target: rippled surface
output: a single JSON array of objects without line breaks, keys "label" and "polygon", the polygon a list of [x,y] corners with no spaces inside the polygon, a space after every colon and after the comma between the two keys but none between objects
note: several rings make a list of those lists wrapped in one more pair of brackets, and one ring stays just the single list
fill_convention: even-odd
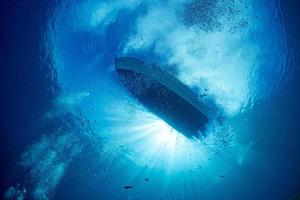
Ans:
[{"label": "rippled surface", "polygon": [[[29,196],[36,199],[61,199],[65,197],[73,199],[182,199],[241,199],[245,193],[248,199],[258,199],[254,191],[259,191],[260,179],[251,178],[269,170],[254,168],[258,166],[265,168],[272,167],[274,156],[260,149],[264,144],[261,139],[273,134],[267,130],[259,131],[254,128],[266,126],[258,122],[264,113],[264,109],[256,106],[261,102],[272,102],[290,79],[292,68],[290,64],[292,57],[292,49],[288,47],[288,39],[280,8],[280,4],[276,1],[229,0],[155,1],[128,0],[110,1],[70,1],[66,0],[59,3],[49,10],[50,15],[43,36],[41,54],[50,61],[48,78],[59,87],[52,90],[56,95],[49,110],[42,117],[42,126],[52,128],[25,152],[18,163],[27,171],[28,180],[20,186],[12,186],[5,194],[8,199],[13,196]],[[148,111],[132,97],[120,83],[114,69],[114,57],[133,56],[149,62],[155,62],[174,75],[199,95],[207,94],[202,100],[221,115],[221,120],[214,112],[204,137],[188,139]],[[233,192],[232,187],[238,187],[242,178],[245,189]],[[126,185],[134,188],[125,189]]]}]

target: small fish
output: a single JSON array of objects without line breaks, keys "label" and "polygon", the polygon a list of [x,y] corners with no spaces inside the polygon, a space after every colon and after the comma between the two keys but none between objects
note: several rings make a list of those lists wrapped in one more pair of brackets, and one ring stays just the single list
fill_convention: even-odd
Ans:
[{"label": "small fish", "polygon": [[220,178],[224,178],[224,175],[219,175]]},{"label": "small fish", "polygon": [[150,180],[147,178],[143,179],[148,182]]},{"label": "small fish", "polygon": [[133,186],[129,185],[125,186],[124,185],[124,189],[133,189]]}]

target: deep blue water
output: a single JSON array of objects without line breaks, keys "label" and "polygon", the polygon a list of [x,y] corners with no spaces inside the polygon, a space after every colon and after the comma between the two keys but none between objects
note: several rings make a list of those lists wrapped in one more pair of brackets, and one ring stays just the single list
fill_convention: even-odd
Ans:
[{"label": "deep blue water", "polygon": [[[200,199],[279,199],[296,199],[300,191],[300,127],[299,120],[300,80],[299,73],[300,57],[298,48],[300,27],[299,8],[300,4],[296,1],[213,0],[201,1],[142,1],[138,0],[100,1],[91,0],[81,1],[62,0],[58,1],[1,1],[0,61],[1,71],[1,136],[0,140],[1,164],[1,196],[5,199]],[[148,62],[154,62],[163,67],[200,95],[207,88],[207,96],[203,101],[221,112],[222,120],[212,120],[207,129],[204,138],[189,139],[177,132],[142,106],[120,85],[113,66],[114,58],[120,56],[133,56]]]}]

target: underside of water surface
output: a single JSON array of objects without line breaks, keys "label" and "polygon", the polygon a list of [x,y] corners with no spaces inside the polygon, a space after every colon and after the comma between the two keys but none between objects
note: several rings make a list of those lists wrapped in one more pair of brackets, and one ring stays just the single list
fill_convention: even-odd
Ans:
[{"label": "underside of water surface", "polygon": [[[300,131],[287,129],[289,113],[276,113],[280,106],[276,103],[290,83],[293,76],[293,53],[280,1],[272,0],[168,0],[164,1],[128,0],[107,1],[85,0],[60,0],[47,9],[47,23],[41,24],[40,59],[43,65],[38,67],[47,73],[45,80],[49,82],[48,92],[52,94],[50,106],[35,119],[33,132],[39,136],[27,146],[16,162],[22,178],[16,178],[2,196],[6,199],[140,199],[146,200],[169,199],[209,200],[222,199],[279,199],[293,197],[300,184],[299,159],[295,159],[297,153],[288,153],[300,148],[287,146],[288,133]],[[156,113],[163,113],[158,105],[157,110],[146,107],[147,99],[137,99],[122,83],[115,67],[115,59],[119,57],[133,57],[149,63],[155,63],[163,70],[182,83],[206,105],[210,108],[209,119],[198,132],[193,129],[192,137],[179,130],[183,127]],[[183,113],[175,119],[189,119],[181,124],[194,124],[193,113],[187,110],[173,112],[173,114]],[[281,184],[288,184],[289,190],[279,192]],[[146,89],[145,85],[135,84],[133,90]],[[158,91],[152,91],[147,94],[154,95]],[[290,171],[285,175],[284,170]],[[287,155],[291,156],[287,162]]]}]

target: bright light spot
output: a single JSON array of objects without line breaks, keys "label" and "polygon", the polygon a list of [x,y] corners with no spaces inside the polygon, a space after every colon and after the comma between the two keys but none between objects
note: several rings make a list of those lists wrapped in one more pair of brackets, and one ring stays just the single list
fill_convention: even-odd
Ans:
[{"label": "bright light spot", "polygon": [[168,144],[173,144],[176,142],[176,138],[179,133],[178,132],[163,121],[162,120],[158,120],[153,123],[153,128],[152,126],[153,132],[157,133],[155,135],[155,139],[153,139],[159,143]]},{"label": "bright light spot", "polygon": [[[199,165],[205,163],[208,155],[203,143],[200,139],[192,138],[188,138],[177,131],[162,120],[146,110],[143,109],[131,114],[131,118],[120,124],[120,119],[124,118],[124,112],[119,116],[115,116],[115,119],[109,118],[111,125],[114,126],[114,131],[108,137],[106,134],[107,140],[104,147],[106,155],[121,155],[130,161],[142,166],[146,165],[152,168],[164,169],[166,171],[188,170],[199,167]],[[122,146],[122,148],[118,148],[118,146]],[[118,124],[112,121],[119,122]]]}]

